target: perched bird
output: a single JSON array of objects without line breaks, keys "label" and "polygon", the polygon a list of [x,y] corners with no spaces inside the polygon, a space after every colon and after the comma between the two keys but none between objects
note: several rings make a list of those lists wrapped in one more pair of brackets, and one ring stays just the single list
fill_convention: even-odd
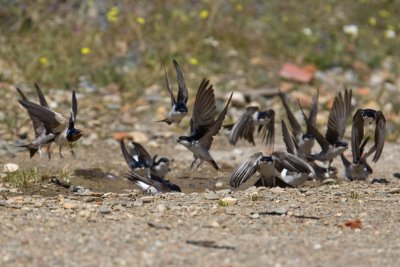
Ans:
[{"label": "perched bird", "polygon": [[329,169],[334,158],[338,156],[344,152],[348,147],[348,143],[343,140],[344,132],[345,134],[346,124],[351,108],[351,103],[352,91],[345,89],[344,98],[340,92],[335,98],[332,109],[329,116],[328,121],[327,131],[325,137],[321,134],[306,116],[299,102],[299,104],[304,118],[308,127],[321,147],[322,151],[317,154],[308,155],[308,159],[317,160],[323,162],[328,162],[328,169]]},{"label": "perched bird", "polygon": [[154,177],[164,178],[169,171],[171,170],[169,166],[170,160],[167,158],[162,157],[157,160],[157,154],[152,158],[145,148],[140,144],[136,142],[132,142],[133,147],[128,149],[123,140],[120,140],[120,144],[122,153],[129,167],[134,171],[138,169],[149,169],[151,177],[156,176]]},{"label": "perched bird", "polygon": [[298,176],[298,183],[301,184],[307,179],[311,180],[316,179],[322,179],[330,177],[337,173],[337,169],[333,167],[327,168],[319,166],[316,162],[307,160],[307,157],[300,148],[295,138],[290,134],[286,124],[282,119],[282,133],[284,142],[288,153],[297,156],[308,163],[312,168],[315,172],[311,172],[306,176],[302,174]]},{"label": "perched bird", "polygon": [[177,62],[174,59],[173,62],[176,71],[178,82],[178,92],[177,99],[175,99],[169,80],[167,73],[165,68],[165,79],[166,85],[170,95],[171,99],[172,110],[169,113],[167,118],[157,122],[164,122],[169,125],[173,123],[179,123],[187,114],[188,110],[187,106],[188,96],[188,92],[183,74],[181,69]]},{"label": "perched bird", "polygon": [[258,171],[261,176],[255,184],[257,186],[266,186],[270,187],[279,186],[284,187],[288,186],[292,187],[301,184],[303,180],[303,176],[306,175],[306,180],[309,173],[313,173],[313,170],[307,162],[296,156],[285,152],[274,152],[269,156],[264,156],[262,152],[257,152],[237,168],[233,172],[230,177],[230,185],[235,188],[236,188],[245,182]]},{"label": "perched bird", "polygon": [[[384,145],[385,140],[386,124],[386,120],[382,112],[371,109],[358,109],[353,117],[352,138],[358,142],[362,141],[364,137],[364,128],[365,124],[369,125],[375,122],[374,145],[367,153],[368,154],[375,152],[374,156],[372,160],[374,162],[378,161],[382,153]],[[355,151],[358,145],[355,141],[352,148]]]},{"label": "perched bird", "polygon": [[[30,158],[31,158],[35,155],[38,150],[40,155],[41,153],[41,148],[45,146],[47,146],[47,150],[49,159],[51,158],[50,149],[50,144],[44,145],[39,145],[44,142],[42,141],[47,138],[48,132],[45,126],[37,117],[30,115],[29,115],[32,122],[35,134],[35,139],[32,143],[25,145],[19,145],[19,147],[24,147],[29,149],[30,153]],[[42,106],[46,108],[50,108],[39,86],[35,83],[35,85],[40,104]],[[22,91],[22,90],[17,87],[17,90],[23,100],[28,101],[27,97],[26,96]]]},{"label": "perched bird", "polygon": [[150,193],[151,194],[161,193],[174,191],[178,192],[182,192],[181,191],[180,187],[162,178],[156,177],[150,177],[142,176],[135,172],[136,171],[131,171],[128,175],[127,173],[127,178],[132,181],[142,190]]},{"label": "perched bird", "polygon": [[[287,103],[285,97],[283,93],[279,93],[281,100],[286,111],[289,122],[292,129],[292,134],[295,138],[295,140],[302,152],[306,155],[311,155],[312,148],[315,142],[315,138],[311,131],[310,127],[307,126],[306,132],[304,132],[300,124],[292,112]],[[308,119],[315,128],[316,126],[316,121],[318,110],[318,104],[319,90],[316,91],[318,92],[314,95]]]},{"label": "perched bird", "polygon": [[[127,178],[135,183],[141,190],[146,191],[152,194],[163,192],[176,191],[180,192],[181,190],[178,186],[172,183],[165,179],[166,174],[170,171],[169,164],[169,159],[165,158],[161,158],[157,161],[157,154],[152,159],[150,154],[146,151],[144,147],[138,143],[132,142],[133,148],[128,148],[123,140],[120,140],[121,150],[126,162],[132,171],[128,175],[127,173]],[[142,175],[137,172],[140,170],[146,170],[146,174]]]},{"label": "perched bird", "polygon": [[261,136],[261,137],[266,143],[268,147],[274,138],[274,119],[275,113],[272,109],[265,111],[259,111],[259,108],[255,106],[249,106],[246,110],[239,118],[237,122],[233,126],[230,132],[229,139],[230,144],[235,145],[238,140],[242,138],[255,145],[253,132],[254,133],[256,127],[258,126],[258,132]]},{"label": "perched bird", "polygon": [[[366,180],[373,171],[367,161],[367,158],[374,153],[373,162],[377,162],[379,159],[383,150],[385,140],[386,122],[385,118],[382,112],[371,109],[358,109],[353,117],[352,132],[351,140],[352,156],[353,159],[351,163],[342,153],[341,158],[345,168],[345,176],[351,180]],[[371,124],[375,122],[374,145],[366,152],[366,145],[369,141],[369,137],[364,139],[364,128],[365,124]]]},{"label": "perched bird", "polygon": [[47,133],[43,138],[39,138],[31,143],[38,147],[55,142],[59,147],[59,154],[62,159],[62,147],[68,144],[71,152],[74,157],[76,157],[72,148],[72,143],[76,141],[83,135],[83,131],[75,128],[75,125],[78,108],[75,92],[73,90],[72,97],[72,103],[71,114],[69,120],[62,115],[47,108],[37,104],[24,99],[19,100],[19,102],[28,112],[30,116],[38,119],[46,127]]},{"label": "perched bird", "polygon": [[194,104],[192,117],[190,121],[190,136],[181,136],[176,140],[178,142],[187,148],[193,153],[194,159],[190,168],[192,169],[196,161],[200,161],[197,166],[196,169],[205,161],[209,163],[218,171],[220,169],[210,154],[209,150],[212,144],[213,138],[219,131],[227,112],[228,107],[232,98],[233,92],[231,95],[224,109],[220,114],[217,119],[215,119],[216,113],[216,109],[214,91],[213,87],[208,80],[203,79],[199,87]]}]

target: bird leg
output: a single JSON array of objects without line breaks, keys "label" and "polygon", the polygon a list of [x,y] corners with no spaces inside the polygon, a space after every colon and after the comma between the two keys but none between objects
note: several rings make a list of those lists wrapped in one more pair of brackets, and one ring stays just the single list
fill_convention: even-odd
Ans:
[{"label": "bird leg", "polygon": [[74,159],[76,158],[75,153],[72,147],[72,143],[69,143],[70,151]]},{"label": "bird leg", "polygon": [[200,159],[200,161],[195,170],[197,171],[197,170],[204,161],[205,160]]},{"label": "bird leg", "polygon": [[195,157],[195,158],[191,164],[190,168],[190,172],[192,170],[194,165],[197,160],[197,157]]},{"label": "bird leg", "polygon": [[59,152],[60,158],[63,158],[62,151],[62,146],[59,146]]},{"label": "bird leg", "polygon": [[51,160],[51,155],[50,148],[51,144],[49,144],[47,148],[47,152],[49,161]]}]

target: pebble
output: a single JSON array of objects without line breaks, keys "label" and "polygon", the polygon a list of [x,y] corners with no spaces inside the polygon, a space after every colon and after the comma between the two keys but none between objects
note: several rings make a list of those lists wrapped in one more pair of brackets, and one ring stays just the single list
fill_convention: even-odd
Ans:
[{"label": "pebble", "polygon": [[137,207],[142,206],[143,206],[143,202],[144,204],[143,200],[139,199],[138,199],[133,202],[133,206]]},{"label": "pebble", "polygon": [[154,201],[154,197],[152,196],[144,196],[139,199],[144,203],[150,203]]},{"label": "pebble", "polygon": [[283,207],[279,207],[274,210],[275,213],[280,214],[286,214],[288,212],[288,208],[286,207],[285,207],[281,206]]},{"label": "pebble", "polygon": [[238,202],[239,201],[235,198],[229,197],[225,197],[227,198],[221,198],[219,201],[220,205],[223,206],[232,206],[237,204]]},{"label": "pebble", "polygon": [[164,213],[167,209],[168,208],[164,205],[162,204],[158,204],[160,205],[157,205],[156,210],[160,213]]},{"label": "pebble", "polygon": [[207,226],[211,228],[220,228],[221,225],[216,221],[209,221]]},{"label": "pebble", "polygon": [[223,183],[221,182],[217,182],[216,184],[215,182],[215,187],[218,188],[222,188],[223,187]]},{"label": "pebble", "polygon": [[336,180],[331,178],[328,178],[324,180],[323,179],[322,184],[326,185],[326,184],[330,185],[331,184],[336,184],[337,181]]},{"label": "pebble", "polygon": [[393,194],[395,194],[400,193],[400,188],[393,188],[389,190],[388,193]]},{"label": "pebble", "polygon": [[8,163],[4,165],[3,170],[4,173],[10,173],[18,171],[20,168],[18,164],[12,163]]},{"label": "pebble", "polygon": [[210,191],[212,192],[205,193],[203,194],[206,199],[211,200],[217,200],[221,197],[219,195],[214,192]]},{"label": "pebble", "polygon": [[250,218],[255,219],[261,218],[260,217],[259,213],[253,213],[250,215]]},{"label": "pebble", "polygon": [[66,209],[77,209],[78,207],[78,205],[74,203],[70,202],[65,202],[63,206],[65,210]]},{"label": "pebble", "polygon": [[98,211],[100,212],[98,213],[105,214],[109,214],[111,213],[111,209],[108,207],[103,206],[101,207],[100,207]]}]

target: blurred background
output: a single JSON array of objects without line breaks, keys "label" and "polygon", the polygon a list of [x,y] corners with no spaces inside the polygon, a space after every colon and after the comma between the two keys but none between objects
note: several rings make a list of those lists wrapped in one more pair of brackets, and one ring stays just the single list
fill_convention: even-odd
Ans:
[{"label": "blurred background", "polygon": [[[317,86],[321,88],[321,105],[328,108],[336,92],[346,85],[354,89],[357,103],[384,110],[388,120],[389,140],[396,140],[398,135],[399,115],[399,62],[400,6],[398,1],[387,0],[267,1],[256,0],[250,1],[185,1],[71,0],[67,1],[51,0],[24,1],[19,0],[0,0],[0,84],[4,101],[9,97],[17,105],[14,86],[19,85],[29,93],[33,91],[33,83],[37,82],[56,106],[65,102],[65,108],[70,106],[70,90],[75,89],[81,94],[91,94],[91,99],[80,96],[80,106],[84,109],[87,101],[85,127],[92,128],[103,123],[101,114],[115,111],[119,123],[131,124],[138,112],[152,110],[162,118],[169,108],[167,92],[164,86],[164,63],[176,89],[176,81],[171,59],[177,59],[185,74],[189,88],[194,92],[203,77],[210,79],[219,92],[241,91],[247,101],[242,106],[251,102],[246,92],[257,96],[257,89],[262,95],[272,96],[279,87],[286,92],[292,92],[293,107],[297,98],[304,102],[309,101]],[[6,109],[0,114],[0,118],[9,128],[2,133],[12,132],[21,123],[11,118],[20,116],[15,109]],[[156,110],[150,104],[156,102],[165,108]],[[113,125],[118,130],[124,130],[123,126]],[[323,113],[318,123],[324,124]],[[115,123],[115,117],[105,121]]]}]

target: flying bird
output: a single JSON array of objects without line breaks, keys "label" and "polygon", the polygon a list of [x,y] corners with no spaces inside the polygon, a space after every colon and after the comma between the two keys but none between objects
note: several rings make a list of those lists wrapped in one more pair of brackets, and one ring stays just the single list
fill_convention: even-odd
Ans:
[{"label": "flying bird", "polygon": [[264,111],[260,111],[258,107],[254,106],[249,106],[246,110],[239,118],[237,122],[233,126],[230,132],[229,139],[230,144],[235,145],[238,140],[242,138],[255,145],[254,138],[254,132],[257,126],[258,128],[258,132],[261,137],[266,143],[267,147],[273,142],[274,136],[274,119],[275,113],[272,109]]},{"label": "flying bird", "polygon": [[217,119],[215,119],[216,113],[216,109],[214,91],[213,87],[208,80],[203,79],[199,87],[196,97],[193,109],[193,113],[190,122],[190,132],[188,136],[180,136],[177,141],[188,149],[193,153],[194,159],[191,165],[190,169],[192,169],[195,163],[199,160],[196,170],[204,161],[206,161],[213,166],[216,171],[220,170],[217,164],[210,154],[209,150],[212,144],[213,138],[219,131],[227,112],[228,107],[232,98],[233,92],[231,95],[224,109],[219,115]]},{"label": "flying bird", "polygon": [[299,103],[302,113],[308,127],[321,147],[321,151],[317,154],[308,155],[308,159],[317,160],[323,162],[328,162],[328,169],[330,169],[333,159],[343,153],[348,147],[348,143],[343,140],[343,138],[346,128],[346,123],[350,113],[351,109],[351,105],[352,91],[345,89],[344,98],[340,92],[335,98],[332,109],[329,116],[328,121],[327,131],[325,137],[320,133],[307,117]]},{"label": "flying bird", "polygon": [[[279,97],[280,97],[284,107],[286,111],[289,122],[292,129],[292,134],[295,138],[295,140],[302,152],[306,155],[311,155],[312,148],[315,142],[315,138],[311,130],[307,125],[306,132],[304,132],[299,122],[294,115],[287,103],[285,97],[283,93],[279,93]],[[316,121],[318,110],[318,104],[319,90],[317,90],[317,93],[313,96],[313,100],[309,114],[308,118],[312,125],[316,128]]]},{"label": "flying bird", "polygon": [[19,102],[28,112],[31,117],[36,117],[45,127],[48,133],[42,138],[38,138],[31,143],[39,148],[39,147],[55,142],[59,147],[59,154],[62,159],[62,147],[68,144],[70,148],[71,153],[75,158],[75,154],[72,148],[72,143],[78,140],[83,135],[83,131],[76,128],[75,127],[76,118],[78,109],[77,101],[75,91],[73,91],[72,96],[72,101],[71,114],[69,119],[68,119],[59,113],[53,111],[48,108],[29,101],[25,99],[20,99]]},{"label": "flying bird", "polygon": [[[301,174],[307,174],[313,172],[313,170],[307,162],[296,156],[285,152],[277,152],[272,153],[271,155],[264,155],[260,152],[255,153],[247,160],[234,170],[230,177],[230,185],[235,188],[246,182],[247,180],[257,172],[259,172],[260,177],[255,184],[257,186],[262,186],[273,187],[277,186],[284,187],[290,186],[291,187],[299,185],[299,181],[302,180]],[[283,176],[280,174],[283,173]]]},{"label": "flying bird", "polygon": [[[44,142],[42,141],[47,138],[48,132],[45,126],[37,117],[30,115],[29,115],[32,122],[35,134],[35,141],[29,144],[25,145],[19,145],[19,147],[23,147],[27,148],[30,152],[30,158],[31,158],[35,155],[38,150],[40,155],[41,153],[41,149],[45,146],[47,146],[47,150],[49,159],[51,159],[50,148],[50,144],[44,145],[39,145]],[[35,83],[35,85],[40,105],[46,108],[49,108],[49,106],[44,95],[39,86]],[[17,87],[16,89],[20,95],[22,100],[28,101],[27,97],[26,96],[23,92],[22,90]]]},{"label": "flying bird", "polygon": [[[364,139],[364,126],[369,124],[375,123],[374,146],[366,153],[369,154],[375,152],[372,161],[377,162],[381,156],[384,146],[385,140],[386,124],[386,120],[382,112],[371,109],[358,109],[353,117],[352,138],[353,139],[359,142]],[[357,146],[357,143],[352,143],[355,147],[351,149],[356,150]]]},{"label": "flying bird", "polygon": [[176,100],[172,90],[171,85],[165,68],[164,67],[165,75],[165,79],[166,85],[170,95],[171,99],[172,110],[169,112],[168,117],[157,122],[164,122],[169,125],[173,123],[179,123],[187,114],[188,110],[187,106],[188,96],[188,92],[183,73],[180,67],[177,62],[173,59],[173,63],[176,71],[178,83],[178,94]]}]

